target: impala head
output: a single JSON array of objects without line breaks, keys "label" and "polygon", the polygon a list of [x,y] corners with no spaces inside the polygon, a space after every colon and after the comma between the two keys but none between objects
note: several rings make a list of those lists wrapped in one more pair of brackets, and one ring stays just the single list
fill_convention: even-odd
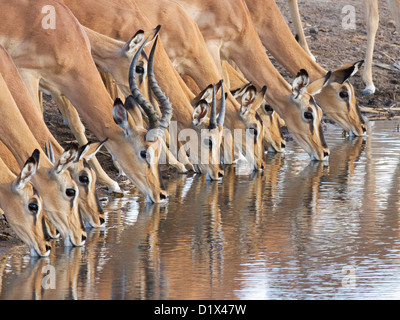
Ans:
[{"label": "impala head", "polygon": [[[361,114],[356,98],[353,86],[349,83],[348,79],[357,72],[363,63],[363,60],[355,63],[346,65],[332,72],[331,76],[319,94],[315,94],[315,98],[318,104],[322,106],[326,115],[332,120],[338,124],[347,132],[356,136],[362,136],[366,131],[366,127],[365,122]],[[326,80],[323,78],[317,80],[310,84],[310,88],[314,86],[319,87],[321,82]]]},{"label": "impala head", "polygon": [[[123,131],[122,138],[130,144],[132,148],[122,150],[118,160],[124,171],[140,191],[146,196],[146,200],[157,203],[166,198],[168,193],[162,188],[162,181],[159,172],[159,159],[162,149],[162,141],[165,129],[168,128],[172,115],[172,105],[161,90],[155,78],[153,68],[154,55],[157,39],[155,41],[149,58],[148,69],[148,74],[149,86],[158,101],[161,111],[161,119],[159,119],[157,111],[145,98],[137,86],[135,78],[135,73],[137,62],[147,40],[146,38],[143,43],[135,55],[129,69],[129,78],[130,88],[132,95],[127,98],[125,104],[120,99],[116,99],[114,103],[113,112],[114,121]],[[134,108],[138,108],[139,105],[148,118],[148,128],[143,127],[144,122],[141,118],[141,112],[135,112]],[[127,168],[123,168],[125,163],[131,165]]]},{"label": "impala head", "polygon": [[77,185],[72,178],[70,173],[67,169],[74,163],[78,155],[78,145],[74,144],[70,144],[59,158],[54,163],[50,169],[42,167],[38,169],[34,177],[33,177],[35,185],[43,199],[44,210],[51,223],[57,228],[64,240],[65,246],[81,246],[85,244],[86,234],[82,220],[79,213],[79,190]]},{"label": "impala head", "polygon": [[[262,123],[263,131],[263,142],[264,150],[268,150],[276,152],[282,152],[285,147],[286,147],[286,143],[282,136],[280,128],[282,120],[279,116],[270,105],[267,104],[265,100],[263,99],[260,106],[257,110],[257,114],[260,118]],[[233,91],[232,93],[235,98],[241,103],[245,103],[247,101],[243,101],[242,96],[245,94],[252,98],[245,100],[256,101],[257,94],[256,89],[250,82],[240,88]],[[264,87],[259,93],[261,96],[264,91],[264,97],[265,98],[266,87]]]},{"label": "impala head", "polygon": [[[68,169],[72,178],[77,184],[79,191],[79,211],[84,223],[89,227],[101,227],[105,222],[103,209],[100,204],[96,189],[96,174],[87,161],[91,160],[104,144],[107,140],[95,143],[89,143],[79,148],[77,158],[73,164]],[[46,143],[46,152],[49,159],[54,163],[54,155],[50,140],[49,142],[49,147]]]},{"label": "impala head", "polygon": [[[216,86],[222,90],[220,102],[220,111],[217,117],[216,102],[216,90],[215,85],[209,85],[199,96],[200,100],[196,101],[193,116],[192,125],[196,132],[196,138],[190,140],[186,146],[190,148],[189,156],[191,163],[195,164],[199,167],[201,172],[206,174],[207,178],[214,180],[218,180],[222,178],[224,173],[220,166],[220,153],[223,134],[223,130],[225,114],[225,100],[226,98],[223,86],[222,87],[222,79]],[[211,108],[209,108],[209,104],[211,101]]]},{"label": "impala head", "polygon": [[35,150],[32,155],[25,163],[20,173],[12,183],[5,183],[0,185],[0,203],[8,222],[20,239],[24,241],[29,247],[32,256],[48,256],[50,252],[51,247],[47,241],[47,233],[44,218],[43,203],[41,198],[31,182],[30,181],[32,177],[36,172],[39,165],[39,151]]},{"label": "impala head", "polygon": [[245,131],[245,136],[242,137],[242,150],[251,150],[251,152],[246,152],[245,156],[254,170],[261,170],[265,167],[265,163],[263,159],[263,153],[264,125],[261,117],[259,116],[258,111],[264,99],[267,88],[265,85],[258,93],[254,85],[248,84],[239,91],[234,94],[241,105],[238,113],[241,124],[238,128],[242,127]]},{"label": "impala head", "polygon": [[310,90],[308,73],[303,69],[297,74],[292,86],[292,94],[290,98],[291,102],[295,105],[292,112],[285,118],[285,122],[291,134],[296,142],[310,155],[312,160],[324,160],[328,158],[329,154],[329,150],[324,138],[321,122],[322,116],[323,116],[322,111],[315,101],[313,95],[319,92],[330,78],[330,73],[327,74],[325,78],[325,82],[321,82],[319,86],[315,86]]},{"label": "impala head", "polygon": [[264,136],[263,141],[264,149],[269,151],[278,153],[283,152],[286,147],[286,142],[282,136],[281,127],[283,121],[275,110],[268,104],[264,101],[261,106],[258,110],[258,112],[263,122],[264,132]]},{"label": "impala head", "polygon": [[[127,75],[126,70],[129,70],[130,66],[135,54],[139,48],[143,43],[146,39],[146,45],[156,38],[160,29],[160,26],[158,26],[152,30],[146,31],[140,30],[136,32],[134,36],[119,50],[119,56],[116,56],[115,62],[111,71],[114,78],[116,82],[122,93],[126,96],[130,96],[130,86],[128,80],[126,76]],[[136,64],[134,72],[138,83],[139,87],[140,88],[146,76],[147,70],[147,58],[142,50],[143,54],[143,59],[139,59]]]}]

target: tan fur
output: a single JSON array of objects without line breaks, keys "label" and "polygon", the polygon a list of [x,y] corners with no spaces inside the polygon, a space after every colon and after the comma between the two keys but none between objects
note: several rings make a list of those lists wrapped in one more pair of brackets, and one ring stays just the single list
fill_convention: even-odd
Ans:
[{"label": "tan fur", "polygon": [[[180,4],[175,1],[167,0],[160,1],[156,0],[147,1],[145,0],[136,0],[135,2],[152,23],[158,23],[162,25],[162,30],[160,36],[165,45],[167,54],[180,74],[190,76],[200,88],[204,88],[211,83],[216,83],[224,76],[220,65],[216,64],[206,45],[201,32],[195,22]],[[237,115],[240,106],[229,91],[229,87],[224,83],[226,94],[227,92],[225,125],[232,133],[234,129],[239,129],[243,131],[243,136],[246,128],[256,124],[257,120],[250,113],[246,119]],[[259,169],[264,166],[263,156],[257,153],[256,155],[248,156],[247,159],[252,167]],[[255,147],[258,149],[262,146],[262,140],[258,139]],[[236,146],[238,150],[245,150],[244,146],[241,142]]]},{"label": "tan fur", "polygon": [[[34,4],[19,0],[11,5],[4,1],[4,7],[12,6],[13,18],[3,20],[0,29],[0,35],[3,45],[11,52],[15,63],[20,70],[29,69],[31,73],[40,75],[42,89],[57,96],[66,96],[77,110],[80,116],[100,141],[108,137],[106,147],[117,159],[123,170],[134,184],[139,188],[141,192],[155,202],[159,202],[161,190],[159,181],[155,178],[141,174],[146,171],[147,165],[136,160],[141,149],[149,147],[140,143],[141,140],[126,136],[113,120],[112,111],[113,102],[106,90],[101,80],[90,53],[89,41],[81,26],[68,8],[56,1],[36,1]],[[32,15],[32,11],[41,12],[42,6],[51,4],[55,7],[57,15],[57,29],[46,30],[41,27],[41,15]],[[21,17],[25,18],[25,23],[15,28],[15,17]],[[137,135],[144,135],[139,131]],[[36,30],[32,35],[31,30]],[[31,54],[32,50],[36,54]]]},{"label": "tan fur", "polygon": [[[31,254],[36,254],[40,256],[47,256],[51,247],[47,241],[44,233],[43,222],[44,214],[42,197],[34,192],[33,186],[29,179],[35,174],[36,168],[28,169],[30,177],[26,178],[27,181],[17,189],[15,186],[20,176],[15,176],[9,169],[4,162],[0,158],[0,205],[9,224],[20,238],[26,243],[31,250]],[[33,211],[28,208],[31,203],[37,205],[38,211]]]},{"label": "tan fur", "polygon": [[[327,73],[327,71],[315,62],[311,56],[297,43],[274,0],[263,0],[262,2],[254,0],[245,0],[255,27],[262,43],[267,49],[277,60],[281,64],[294,76],[300,68],[306,69],[309,74],[311,83],[324,78]],[[347,113],[358,113],[358,107],[356,101],[352,101],[349,108],[344,100],[340,98],[341,86],[337,86],[336,82],[330,81],[315,97],[317,102],[321,107],[326,115],[332,120],[343,126],[346,131],[350,131],[357,135],[363,135],[365,129],[365,125],[359,117],[354,118]],[[341,67],[331,73],[334,73],[343,68]],[[288,1],[293,5],[297,1]]]},{"label": "tan fur", "polygon": [[[70,240],[73,245],[82,245],[86,236],[86,232],[82,228],[79,217],[78,206],[79,202],[78,199],[79,191],[75,183],[71,178],[70,174],[65,171],[72,162],[67,158],[75,156],[67,152],[60,156],[53,166],[41,150],[40,157],[40,166],[36,173],[32,178],[33,183],[43,198],[43,203],[46,214],[59,231],[65,240]],[[21,168],[25,161],[31,154],[34,149],[42,150],[24,120],[2,76],[0,78],[0,91],[1,106],[0,110],[2,121],[1,131],[0,135],[3,142],[7,147],[15,158]],[[72,199],[66,195],[67,189],[73,189],[76,193]]]},{"label": "tan fur", "polygon": [[[57,158],[63,153],[63,149],[48,129],[41,117],[26,89],[11,58],[1,45],[0,48],[0,72],[3,76],[12,95],[24,119],[32,133],[41,146],[42,147],[50,143],[54,152],[54,156]],[[87,195],[84,191],[79,180],[79,176],[75,176],[74,180],[77,184],[81,192],[79,194],[79,203],[80,209],[83,214],[90,212],[93,214],[93,220],[97,222],[91,225],[93,226],[101,226],[99,219],[101,215],[97,208],[97,197],[93,189]],[[94,172],[85,168],[83,158],[70,166],[69,170],[73,170],[79,172],[83,170],[86,171],[91,181],[96,182],[96,177]],[[12,167],[12,161],[8,163]],[[12,170],[16,173],[18,171]]]},{"label": "tan fur", "polygon": [[[290,99],[291,93],[291,87],[273,66],[267,55],[254,27],[245,3],[241,0],[229,1],[219,1],[179,0],[178,3],[182,4],[186,10],[196,22],[217,65],[221,65],[221,59],[233,60],[247,78],[259,89],[265,85],[268,87],[266,99],[285,121],[293,137],[313,158],[321,160],[328,151],[322,142],[322,138],[316,132],[312,135],[308,129],[308,125],[302,118],[303,109],[308,105],[296,104]],[[319,113],[316,120],[319,126],[321,119]],[[203,15],[208,15],[211,19],[202,19]]]}]

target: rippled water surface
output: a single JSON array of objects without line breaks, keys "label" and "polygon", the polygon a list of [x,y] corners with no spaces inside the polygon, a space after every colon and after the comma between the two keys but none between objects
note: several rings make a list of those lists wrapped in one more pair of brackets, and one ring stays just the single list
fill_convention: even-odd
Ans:
[{"label": "rippled water surface", "polygon": [[293,143],[289,141],[286,154],[267,155],[267,166],[263,173],[249,175],[245,167],[226,167],[223,182],[210,182],[200,175],[172,175],[165,183],[171,197],[166,204],[146,206],[142,198],[132,191],[122,198],[110,198],[103,204],[108,217],[104,230],[91,230],[84,248],[65,249],[62,243],[54,243],[51,255],[48,259],[31,260],[25,245],[13,247],[7,255],[0,256],[0,299],[400,299],[400,234],[399,217],[400,195],[400,143],[399,120],[370,122],[369,136],[352,140],[343,137],[340,130],[331,129],[325,134],[332,154],[328,163],[311,163],[307,155]]}]

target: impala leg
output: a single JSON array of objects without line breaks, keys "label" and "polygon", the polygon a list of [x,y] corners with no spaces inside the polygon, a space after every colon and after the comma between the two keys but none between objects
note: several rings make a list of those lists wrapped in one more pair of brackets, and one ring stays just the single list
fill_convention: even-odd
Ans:
[{"label": "impala leg", "polygon": [[[175,167],[178,171],[180,173],[187,173],[188,171],[183,163],[179,162],[173,154],[169,149],[166,143],[163,139],[161,139],[162,143],[162,152],[163,156],[160,158],[165,159],[166,159],[167,164],[170,166]],[[166,130],[166,134],[168,134],[167,132]]]},{"label": "impala leg", "polygon": [[290,14],[292,18],[296,34],[297,34],[299,44],[314,61],[316,60],[314,56],[312,54],[309,48],[307,43],[302,25],[301,19],[298,6],[298,1],[296,0],[287,0],[289,5]]},{"label": "impala leg", "polygon": [[[54,98],[60,111],[72,132],[74,136],[77,140],[80,145],[84,145],[88,143],[88,141],[85,135],[85,128],[81,121],[78,113],[71,103],[66,97],[62,96],[56,96]],[[89,162],[94,171],[96,172],[97,180],[100,184],[106,185],[110,193],[113,192],[119,193],[121,191],[118,183],[110,178],[101,166],[96,157],[93,157]]]},{"label": "impala leg", "polygon": [[372,66],[375,38],[379,23],[378,0],[365,0],[366,8],[367,32],[367,47],[365,63],[364,69],[363,73],[362,78],[366,86],[362,93],[365,95],[371,95],[375,93],[376,88],[373,82],[372,71]]},{"label": "impala leg", "polygon": [[388,4],[392,15],[396,23],[396,28],[399,33],[400,31],[400,0],[388,0]]}]

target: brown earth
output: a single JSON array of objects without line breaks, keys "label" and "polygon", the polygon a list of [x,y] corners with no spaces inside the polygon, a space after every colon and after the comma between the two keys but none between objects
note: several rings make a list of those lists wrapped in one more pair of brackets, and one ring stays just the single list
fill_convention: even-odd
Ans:
[{"label": "brown earth", "polygon": [[[332,70],[344,64],[364,59],[366,47],[366,29],[364,0],[337,0],[333,1],[325,0],[299,0],[299,7],[308,44],[318,63],[328,70]],[[363,96],[362,91],[364,87],[360,73],[356,74],[351,81],[354,86],[360,106],[389,109],[395,109],[400,107],[400,71],[389,70],[374,66],[374,80],[377,91],[374,96]],[[398,61],[398,54],[400,46],[400,36],[396,31],[394,21],[390,14],[385,1],[380,3],[380,25],[376,39],[374,62],[388,66],[393,69],[393,63]],[[60,113],[49,96],[44,96],[44,111],[45,121],[50,130],[63,146],[74,139],[69,129],[64,123]],[[11,245],[22,244],[5,221],[0,219],[0,254],[4,254]],[[341,23],[343,18],[342,7],[351,4],[356,8],[356,29],[343,29]],[[122,183],[125,178],[117,178],[118,172],[113,165],[109,154],[101,150],[98,156],[100,162],[111,177]],[[276,1],[292,30],[294,31],[286,0],[278,0]],[[272,57],[273,62],[290,84],[293,80],[286,71],[278,65]],[[99,186],[99,194],[105,197],[106,193],[105,187]],[[89,142],[98,140],[91,133],[87,131]],[[163,175],[170,174],[164,171]]]}]

